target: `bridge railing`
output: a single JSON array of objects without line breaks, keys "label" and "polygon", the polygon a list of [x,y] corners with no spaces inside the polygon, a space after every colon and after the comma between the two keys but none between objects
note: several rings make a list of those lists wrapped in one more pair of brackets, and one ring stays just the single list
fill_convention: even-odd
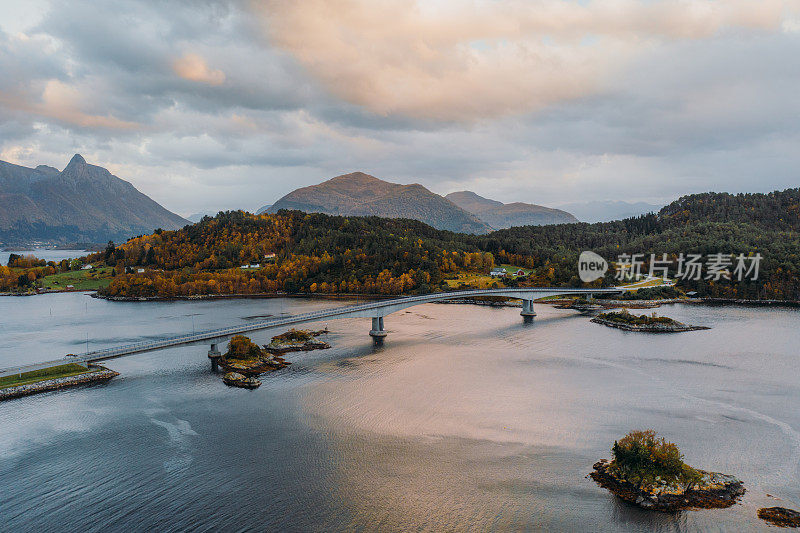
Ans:
[{"label": "bridge railing", "polygon": [[154,341],[144,341],[113,348],[109,348],[88,352],[80,358],[84,360],[102,359],[127,354],[213,339],[226,337],[242,333],[301,322],[364,311],[419,301],[429,301],[472,296],[491,295],[491,293],[520,294],[541,292],[578,293],[612,293],[625,292],[621,289],[594,289],[590,290],[575,288],[508,288],[502,289],[466,290],[405,297],[371,302],[315,311],[243,325],[231,326],[223,328],[202,331],[188,335],[182,335]]}]

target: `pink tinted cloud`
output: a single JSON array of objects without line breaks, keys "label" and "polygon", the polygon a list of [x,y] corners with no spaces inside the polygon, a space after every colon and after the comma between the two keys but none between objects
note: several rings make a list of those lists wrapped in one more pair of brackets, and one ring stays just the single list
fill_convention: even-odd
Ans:
[{"label": "pink tinted cloud", "polygon": [[183,79],[215,86],[221,85],[225,82],[226,76],[222,70],[214,69],[210,68],[203,57],[194,53],[187,53],[174,60],[172,66],[175,73]]},{"label": "pink tinted cloud", "polygon": [[660,41],[710,38],[732,27],[760,31],[780,31],[788,12],[797,9],[799,0],[732,0],[660,1],[606,0],[582,4],[557,0],[432,3],[412,0],[305,0],[301,2],[272,1],[251,5],[264,22],[265,33],[272,42],[289,52],[337,96],[383,115],[397,114],[444,121],[465,121],[536,110],[552,104],[597,93],[632,59]]}]

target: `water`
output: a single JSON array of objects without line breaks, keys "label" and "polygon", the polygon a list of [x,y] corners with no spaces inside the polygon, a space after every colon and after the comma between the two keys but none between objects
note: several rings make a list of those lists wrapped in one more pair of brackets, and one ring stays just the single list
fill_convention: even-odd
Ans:
[{"label": "water", "polygon": [[19,255],[33,255],[38,258],[50,261],[58,262],[64,259],[71,259],[85,256],[91,252],[85,250],[57,249],[47,249],[37,248],[33,249],[20,251],[0,251],[0,264],[7,265],[10,254],[13,253]]},{"label": "water", "polygon": [[[406,529],[439,530],[495,529],[627,531],[767,530],[755,513],[762,506],[800,507],[800,364],[796,348],[800,339],[800,315],[794,310],[685,306],[664,307],[662,313],[689,323],[712,326],[712,330],[670,335],[633,334],[596,325],[574,312],[538,305],[535,324],[523,325],[518,309],[426,304],[386,317],[389,336],[383,349],[370,346],[368,319],[330,320],[332,349],[290,355],[292,366],[262,377],[263,385],[255,391],[228,388],[210,371],[205,346],[187,346],[107,362],[122,375],[109,383],[0,403],[0,529],[104,531]],[[258,316],[307,311],[342,303],[294,299],[113,303],[71,293],[0,299],[0,366],[47,359],[82,347],[89,333],[90,349],[191,330],[244,322]],[[739,475],[749,489],[742,503],[729,509],[662,514],[643,511],[620,502],[585,477],[595,460],[608,457],[612,441],[634,428],[652,428],[679,444],[690,465]],[[265,342],[268,332],[253,337]]]}]

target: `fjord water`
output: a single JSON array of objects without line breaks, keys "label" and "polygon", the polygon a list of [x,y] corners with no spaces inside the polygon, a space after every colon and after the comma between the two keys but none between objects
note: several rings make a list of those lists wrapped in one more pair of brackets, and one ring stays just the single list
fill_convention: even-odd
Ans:
[{"label": "fjord water", "polygon": [[[389,335],[383,348],[370,346],[368,318],[329,321],[331,350],[289,354],[292,366],[262,377],[263,385],[255,391],[228,388],[210,371],[205,346],[181,347],[107,362],[122,375],[109,383],[0,403],[0,531],[336,530],[351,529],[633,531],[766,530],[755,511],[762,506],[800,507],[800,315],[797,310],[669,305],[658,312],[688,323],[711,326],[711,330],[669,335],[632,334],[594,324],[575,312],[538,305],[534,324],[523,325],[518,309],[428,304],[386,318]],[[0,367],[46,359],[89,349],[337,305],[342,302],[289,299],[113,303],[78,294],[53,294],[24,298],[0,297]],[[613,440],[636,428],[653,428],[679,445],[691,465],[738,475],[749,489],[741,505],[724,509],[652,514],[622,503],[585,477],[595,460],[608,457]],[[253,335],[261,343],[274,332]]]},{"label": "fjord water", "polygon": [[19,251],[0,251],[0,264],[7,265],[9,257],[12,253],[25,256],[32,255],[40,259],[57,262],[66,259],[71,259],[81,257],[91,253],[85,250],[61,249],[51,249],[36,248],[32,249]]}]

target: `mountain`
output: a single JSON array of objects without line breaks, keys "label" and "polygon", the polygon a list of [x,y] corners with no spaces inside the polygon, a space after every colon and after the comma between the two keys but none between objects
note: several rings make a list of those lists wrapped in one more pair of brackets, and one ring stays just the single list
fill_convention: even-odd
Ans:
[{"label": "mountain", "polygon": [[490,227],[483,221],[444,198],[417,184],[404,185],[387,182],[361,172],[338,176],[319,184],[298,189],[288,194],[273,204],[266,212],[275,213],[282,209],[296,210],[346,216],[373,216],[416,219],[436,228],[462,233],[482,234],[491,231]]},{"label": "mountain", "polygon": [[273,206],[270,204],[263,206],[257,210],[256,214],[261,214],[269,212],[269,209]]},{"label": "mountain", "polygon": [[452,192],[444,197],[463,209],[475,215],[495,229],[502,229],[519,226],[573,223],[578,221],[571,213],[561,210],[528,203],[516,202],[507,204],[482,197],[471,191]]},{"label": "mountain", "polygon": [[213,218],[217,213],[209,212],[201,212],[195,213],[190,215],[185,218],[192,223],[196,223],[201,221],[203,217],[208,216]]},{"label": "mountain", "polygon": [[63,171],[43,165],[31,168],[0,161],[0,241],[7,243],[19,243],[36,241],[69,242],[104,242],[108,240],[123,241],[133,236],[152,232],[155,228],[178,229],[189,222],[169,211],[139,191],[131,184],[113,175],[103,167],[87,164],[82,155],[76,154]]},{"label": "mountain", "polygon": [[642,202],[608,201],[589,201],[591,202],[574,203],[559,205],[559,208],[566,210],[574,214],[580,221],[592,223],[597,222],[605,222],[633,217],[652,212],[657,212],[662,206]]}]

